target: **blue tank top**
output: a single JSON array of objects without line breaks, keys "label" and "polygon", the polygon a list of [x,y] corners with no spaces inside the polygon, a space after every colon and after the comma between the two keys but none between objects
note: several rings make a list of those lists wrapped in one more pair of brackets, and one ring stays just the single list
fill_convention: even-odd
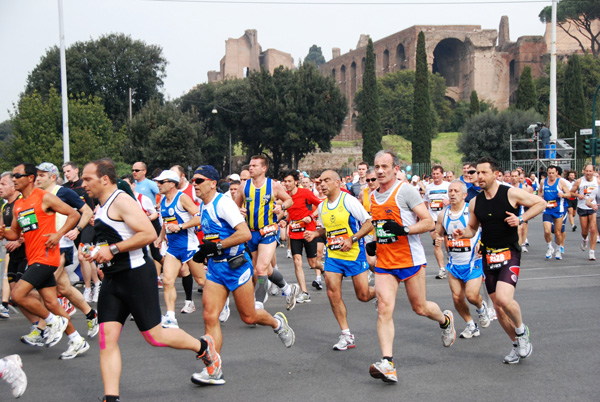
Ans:
[{"label": "blue tank top", "polygon": [[166,224],[182,224],[188,221],[192,218],[192,215],[182,207],[180,200],[183,193],[179,190],[171,203],[167,206],[167,199],[165,196],[161,201],[161,214],[167,235],[168,245],[171,247],[188,250],[194,250],[198,247],[199,243],[193,227],[176,232],[171,232],[166,230]]},{"label": "blue tank top", "polygon": [[553,185],[549,185],[547,179],[544,179],[543,194],[543,198],[547,203],[545,212],[557,212],[561,213],[564,212],[564,204],[558,195],[559,191],[560,191],[558,186],[560,179],[558,178]]},{"label": "blue tank top", "polygon": [[[224,196],[223,194],[219,193],[212,202],[206,205],[203,202],[200,207],[201,227],[204,233],[204,240],[206,241],[219,242],[226,238],[230,237],[235,231],[226,220],[219,216],[217,206]],[[243,242],[242,244],[228,248],[223,249],[223,254],[215,259],[221,260],[244,253],[245,245]]]}]

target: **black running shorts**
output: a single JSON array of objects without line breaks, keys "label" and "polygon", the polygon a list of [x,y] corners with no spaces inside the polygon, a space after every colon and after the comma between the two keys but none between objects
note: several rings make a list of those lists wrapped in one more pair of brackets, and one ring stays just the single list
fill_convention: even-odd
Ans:
[{"label": "black running shorts", "polygon": [[56,282],[54,274],[58,267],[36,263],[34,263],[27,268],[21,278],[22,280],[27,282],[31,284],[35,289],[41,289],[51,287],[56,287]]}]

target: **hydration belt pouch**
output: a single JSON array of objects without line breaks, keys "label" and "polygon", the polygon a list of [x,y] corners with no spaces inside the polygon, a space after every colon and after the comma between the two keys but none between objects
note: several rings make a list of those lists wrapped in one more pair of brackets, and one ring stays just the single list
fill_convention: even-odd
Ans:
[{"label": "hydration belt pouch", "polygon": [[237,269],[241,267],[247,263],[248,261],[245,256],[245,253],[243,253],[227,259],[229,265],[231,269]]}]

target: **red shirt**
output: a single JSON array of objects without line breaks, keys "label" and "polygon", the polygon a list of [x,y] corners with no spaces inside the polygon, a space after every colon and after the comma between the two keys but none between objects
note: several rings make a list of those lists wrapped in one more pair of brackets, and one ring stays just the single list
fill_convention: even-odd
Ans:
[{"label": "red shirt", "polygon": [[291,239],[302,239],[305,231],[316,231],[316,223],[313,218],[310,223],[303,222],[302,219],[312,214],[317,209],[309,208],[310,205],[316,207],[322,202],[319,198],[315,196],[313,192],[307,189],[302,188],[298,188],[295,194],[291,196],[293,203],[291,207],[287,209],[289,217],[290,227],[289,234]]}]

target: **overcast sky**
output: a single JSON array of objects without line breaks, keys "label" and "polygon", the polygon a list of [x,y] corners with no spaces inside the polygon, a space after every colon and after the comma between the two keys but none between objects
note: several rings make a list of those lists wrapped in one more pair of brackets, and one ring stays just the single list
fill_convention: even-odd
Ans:
[{"label": "overcast sky", "polygon": [[[63,0],[65,38],[67,46],[77,41],[96,39],[103,34],[124,33],[147,43],[162,46],[164,56],[168,61],[164,92],[170,98],[177,98],[196,85],[207,81],[207,70],[218,70],[220,60],[224,55],[226,38],[240,38],[246,29],[256,29],[263,50],[271,48],[290,53],[297,64],[299,58],[304,59],[313,43],[321,47],[326,60],[330,60],[332,47],[339,47],[343,53],[356,47],[360,34],[369,34],[375,41],[414,25],[479,25],[484,29],[498,29],[501,16],[509,16],[511,41],[526,35],[543,35],[546,27],[539,21],[538,14],[544,6],[551,5],[551,1],[528,0],[510,1],[480,0],[477,5],[470,0],[459,1],[439,0],[353,0],[328,0],[319,2],[311,0],[223,0]],[[36,66],[48,48],[59,43],[58,0],[0,0],[0,122],[9,117],[8,111],[24,89],[28,73]]]}]

